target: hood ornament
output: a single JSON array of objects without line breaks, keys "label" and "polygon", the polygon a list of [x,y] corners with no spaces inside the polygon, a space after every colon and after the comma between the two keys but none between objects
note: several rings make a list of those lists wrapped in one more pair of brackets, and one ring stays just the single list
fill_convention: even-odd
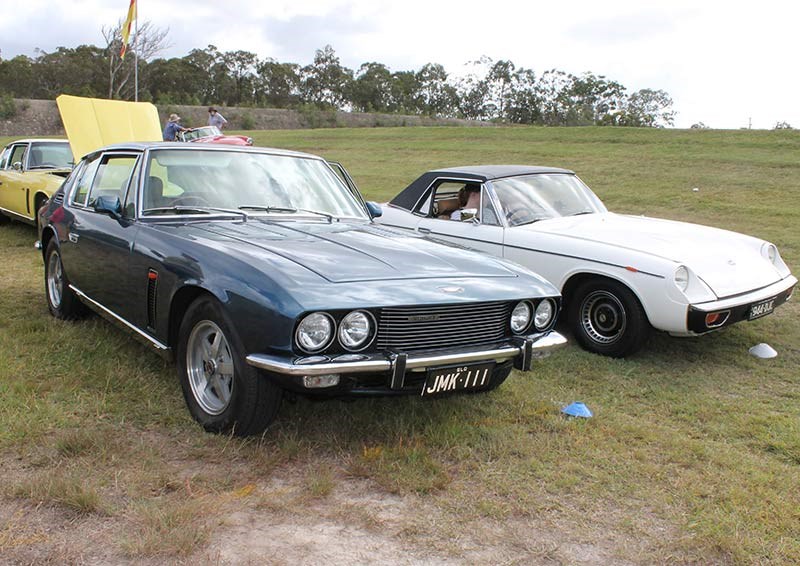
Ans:
[{"label": "hood ornament", "polygon": [[438,288],[445,293],[454,294],[463,293],[464,291],[465,290],[461,287],[457,286],[442,286]]}]

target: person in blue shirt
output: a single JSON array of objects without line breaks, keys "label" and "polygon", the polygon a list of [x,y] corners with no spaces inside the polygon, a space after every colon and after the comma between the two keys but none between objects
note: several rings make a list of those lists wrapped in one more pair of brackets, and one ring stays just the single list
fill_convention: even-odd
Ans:
[{"label": "person in blue shirt", "polygon": [[176,114],[174,113],[169,116],[169,119],[163,131],[163,141],[176,141],[178,132],[186,131],[188,129],[183,127],[179,124],[181,118]]}]

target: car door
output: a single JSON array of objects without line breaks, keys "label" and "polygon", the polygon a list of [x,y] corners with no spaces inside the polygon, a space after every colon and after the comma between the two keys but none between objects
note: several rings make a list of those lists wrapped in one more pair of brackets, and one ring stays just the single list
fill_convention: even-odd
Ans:
[{"label": "car door", "polygon": [[[128,275],[130,255],[138,228],[132,207],[124,206],[128,192],[132,191],[139,166],[139,155],[134,152],[108,152],[97,157],[88,164],[73,190],[71,208],[74,218],[69,230],[68,241],[62,244],[62,254],[67,275],[78,290],[100,306],[127,320],[132,316],[131,291]],[[100,197],[104,197],[106,204],[118,198],[119,206],[115,212],[98,208]]]},{"label": "car door", "polygon": [[[493,201],[485,185],[471,179],[442,178],[433,183],[428,197],[422,200],[416,213],[421,217],[416,228],[419,233],[445,241],[452,242],[497,256],[503,257],[503,229]],[[459,220],[451,218],[453,212],[460,208],[458,201],[459,192],[469,185],[480,185],[480,205],[476,216]]]},{"label": "car door", "polygon": [[0,187],[0,208],[15,214],[29,217],[26,200],[26,175],[24,171],[28,147],[28,143],[18,143],[10,145],[4,165]]}]

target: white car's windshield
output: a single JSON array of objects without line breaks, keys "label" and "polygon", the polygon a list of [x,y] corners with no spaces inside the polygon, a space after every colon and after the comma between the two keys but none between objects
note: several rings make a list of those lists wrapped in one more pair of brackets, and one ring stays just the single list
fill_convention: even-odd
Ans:
[{"label": "white car's windshield", "polygon": [[182,212],[176,208],[241,210],[252,214],[314,212],[335,217],[368,218],[360,204],[325,162],[314,158],[239,151],[218,151],[186,149],[176,150],[158,149],[149,153],[142,199],[142,214],[147,215]]},{"label": "white car's windshield", "polygon": [[549,173],[507,178],[496,180],[492,184],[510,226],[516,226],[557,217],[606,212],[606,208],[593,192],[574,175],[565,173]]}]

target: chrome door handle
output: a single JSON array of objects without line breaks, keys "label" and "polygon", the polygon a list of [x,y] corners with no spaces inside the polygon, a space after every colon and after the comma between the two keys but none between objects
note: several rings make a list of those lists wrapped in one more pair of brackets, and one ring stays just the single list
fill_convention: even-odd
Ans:
[{"label": "chrome door handle", "polygon": [[432,232],[431,229],[422,227],[419,227],[418,230],[420,233],[425,234],[429,234]]},{"label": "chrome door handle", "polygon": [[74,233],[69,233],[68,237],[69,241],[73,243],[77,243],[79,239],[79,235]]}]

